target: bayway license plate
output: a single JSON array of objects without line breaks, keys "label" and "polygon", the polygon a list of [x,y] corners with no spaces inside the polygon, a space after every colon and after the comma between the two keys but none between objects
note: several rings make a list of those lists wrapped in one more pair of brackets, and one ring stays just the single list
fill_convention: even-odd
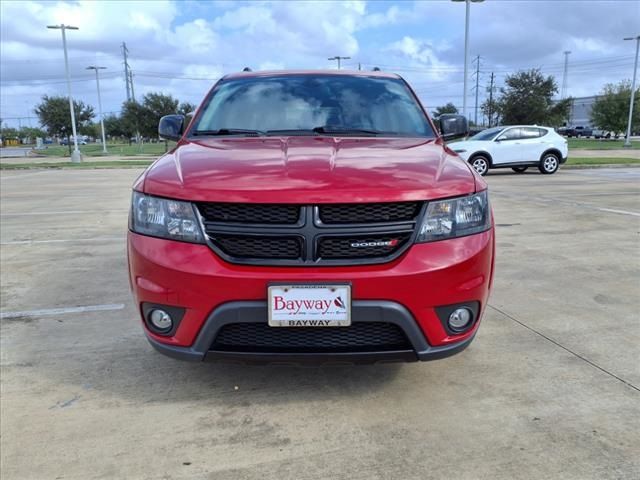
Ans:
[{"label": "bayway license plate", "polygon": [[273,285],[268,287],[268,324],[272,327],[326,327],[347,326],[351,325],[351,296],[350,285]]}]

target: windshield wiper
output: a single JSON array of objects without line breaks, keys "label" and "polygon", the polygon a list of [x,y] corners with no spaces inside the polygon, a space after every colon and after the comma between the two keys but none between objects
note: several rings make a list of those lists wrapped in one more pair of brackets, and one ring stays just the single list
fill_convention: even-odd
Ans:
[{"label": "windshield wiper", "polygon": [[222,128],[215,130],[197,130],[192,133],[193,135],[212,136],[235,135],[245,135],[256,136],[265,135],[265,132],[258,130],[245,129],[233,128]]},{"label": "windshield wiper", "polygon": [[396,135],[396,133],[379,131],[375,130],[354,128],[335,126],[326,125],[324,126],[319,126],[312,129],[313,132],[321,134],[352,134],[375,135]]}]

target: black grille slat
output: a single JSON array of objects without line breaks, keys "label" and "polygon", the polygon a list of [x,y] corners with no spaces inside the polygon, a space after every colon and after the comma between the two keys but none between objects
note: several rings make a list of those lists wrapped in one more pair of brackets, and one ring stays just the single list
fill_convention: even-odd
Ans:
[{"label": "black grille slat", "polygon": [[412,348],[403,330],[395,324],[374,322],[357,322],[348,327],[301,328],[277,327],[270,327],[265,323],[237,323],[225,325],[219,330],[210,350],[223,351],[282,352],[312,352],[323,353],[336,352],[408,350]]},{"label": "black grille slat", "polygon": [[[318,255],[320,259],[370,258],[383,257],[388,256],[392,254],[403,247],[410,238],[412,234],[410,231],[405,233],[347,237],[323,237],[319,240]],[[383,245],[380,243],[397,242],[393,245]]]},{"label": "black grille slat", "polygon": [[239,258],[274,259],[300,259],[302,256],[302,239],[298,237],[276,236],[278,237],[260,236],[230,235],[216,235],[211,238],[212,242],[227,254],[233,257]]},{"label": "black grille slat", "polygon": [[300,218],[300,205],[274,204],[255,204],[233,203],[201,203],[197,205],[200,213],[206,222],[213,222],[243,224],[244,223],[277,225],[275,224],[290,225],[296,224]]},{"label": "black grille slat", "polygon": [[394,203],[374,203],[352,204],[339,204],[319,205],[319,212],[320,220],[325,224],[380,223],[411,221],[415,219],[420,210],[420,202],[396,202]]}]

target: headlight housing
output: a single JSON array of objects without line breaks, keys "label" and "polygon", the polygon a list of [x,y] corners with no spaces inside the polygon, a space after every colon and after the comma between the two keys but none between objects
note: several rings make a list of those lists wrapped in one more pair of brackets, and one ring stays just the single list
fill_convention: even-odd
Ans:
[{"label": "headlight housing", "polygon": [[485,231],[491,227],[491,214],[486,190],[476,194],[446,200],[429,202],[425,216],[422,221],[416,241],[420,243],[460,237]]},{"label": "headlight housing", "polygon": [[204,243],[204,239],[196,213],[192,204],[188,202],[160,198],[147,195],[134,191],[132,197],[132,203],[129,226],[132,231],[140,234],[180,241],[195,243]]}]

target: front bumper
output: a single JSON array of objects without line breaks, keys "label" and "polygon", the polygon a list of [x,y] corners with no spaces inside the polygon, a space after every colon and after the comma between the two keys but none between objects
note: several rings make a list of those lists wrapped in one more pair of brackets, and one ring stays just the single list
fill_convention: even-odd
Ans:
[{"label": "front bumper", "polygon": [[267,302],[236,301],[224,304],[217,308],[209,315],[194,344],[189,347],[181,347],[164,344],[147,335],[149,342],[157,351],[174,358],[190,361],[215,360],[232,360],[248,363],[252,362],[289,363],[321,362],[326,363],[364,363],[398,361],[434,360],[450,356],[463,350],[471,343],[473,336],[452,344],[436,347],[429,345],[414,319],[407,309],[397,303],[386,301],[354,301],[352,305],[352,322],[378,322],[395,324],[403,330],[410,342],[411,348],[381,351],[316,353],[312,352],[267,352],[269,353],[217,350],[212,347],[217,334],[223,326],[238,323],[257,323],[264,322],[267,315]]},{"label": "front bumper", "polygon": [[[290,362],[318,361],[327,362],[366,362],[396,360],[428,360],[448,356],[463,350],[472,341],[487,302],[492,280],[494,260],[494,235],[492,229],[484,233],[443,241],[414,245],[398,259],[388,263],[376,265],[329,267],[260,267],[230,264],[220,259],[205,245],[197,245],[148,237],[128,232],[128,253],[131,285],[139,308],[143,302],[181,307],[186,310],[179,325],[170,336],[157,335],[144,327],[148,339],[156,349],[170,356],[190,360],[228,359],[245,361]],[[266,293],[270,282],[305,283],[349,282],[352,287],[352,322],[390,322],[401,327],[412,345],[409,350],[376,352],[301,353],[220,352],[211,349],[216,333],[222,325],[231,322],[267,322]],[[436,313],[435,307],[472,301],[480,302],[480,310],[477,320],[471,329],[459,335],[448,334]]]}]

